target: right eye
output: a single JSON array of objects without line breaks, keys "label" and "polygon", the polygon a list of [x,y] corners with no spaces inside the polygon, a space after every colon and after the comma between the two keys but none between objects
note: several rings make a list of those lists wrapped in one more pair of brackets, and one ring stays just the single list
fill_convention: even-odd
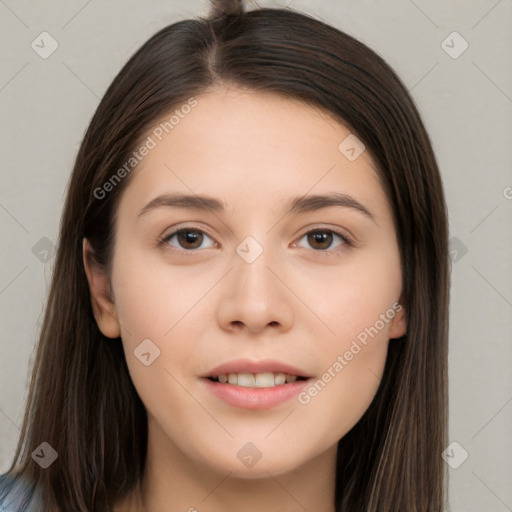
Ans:
[{"label": "right eye", "polygon": [[[173,249],[180,250],[185,250],[188,252],[198,250],[206,237],[212,240],[208,234],[202,230],[195,228],[181,228],[159,239],[159,243],[163,245],[166,244],[170,245]],[[205,248],[210,248],[215,246],[215,242],[209,247],[202,247]]]}]

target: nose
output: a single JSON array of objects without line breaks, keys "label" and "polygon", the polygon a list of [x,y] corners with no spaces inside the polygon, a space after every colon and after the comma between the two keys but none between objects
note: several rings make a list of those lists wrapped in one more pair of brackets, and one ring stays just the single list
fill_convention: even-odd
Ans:
[{"label": "nose", "polygon": [[270,329],[270,332],[283,332],[288,330],[292,327],[294,319],[293,296],[285,284],[286,278],[281,268],[271,256],[270,251],[264,249],[257,259],[251,262],[245,260],[237,254],[234,255],[233,262],[234,267],[222,282],[221,296],[217,313],[218,322],[222,329],[233,332],[246,330],[251,333],[258,334]]}]

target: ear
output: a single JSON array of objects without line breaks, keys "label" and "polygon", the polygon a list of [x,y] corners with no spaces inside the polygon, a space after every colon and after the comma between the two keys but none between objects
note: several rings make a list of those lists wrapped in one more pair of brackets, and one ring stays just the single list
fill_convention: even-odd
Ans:
[{"label": "ear", "polygon": [[101,332],[107,337],[112,338],[116,338],[120,337],[120,326],[115,305],[111,297],[110,283],[103,267],[97,262],[94,250],[87,238],[83,238],[83,261],[91,295],[91,300],[94,317]]},{"label": "ear", "polygon": [[407,331],[406,315],[406,311],[404,306],[399,302],[395,302],[392,308],[395,312],[395,315],[392,320],[389,330],[388,335],[390,339],[399,338],[405,335]]}]

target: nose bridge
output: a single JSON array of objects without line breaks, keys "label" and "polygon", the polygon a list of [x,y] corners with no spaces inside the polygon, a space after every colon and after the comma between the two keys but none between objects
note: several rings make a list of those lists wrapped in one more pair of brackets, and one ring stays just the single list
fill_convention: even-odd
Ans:
[{"label": "nose bridge", "polygon": [[265,328],[269,324],[289,327],[293,319],[293,306],[285,288],[275,274],[279,274],[279,266],[276,247],[271,247],[269,241],[270,237],[260,236],[261,242],[253,236],[248,236],[239,243],[233,256],[233,269],[227,283],[227,288],[219,306],[219,320],[226,329],[229,325],[238,324],[244,324],[250,331],[258,331]]},{"label": "nose bridge", "polygon": [[[278,285],[272,273],[269,269],[275,266],[275,254],[276,250],[271,246],[269,241],[270,237],[259,236],[260,241],[253,236],[249,235],[240,242],[236,249],[236,257],[234,262],[236,278],[240,285],[244,288],[251,288],[253,293],[271,293],[270,288],[274,288]],[[260,300],[265,299],[262,296]],[[265,300],[269,300],[268,296]]]}]

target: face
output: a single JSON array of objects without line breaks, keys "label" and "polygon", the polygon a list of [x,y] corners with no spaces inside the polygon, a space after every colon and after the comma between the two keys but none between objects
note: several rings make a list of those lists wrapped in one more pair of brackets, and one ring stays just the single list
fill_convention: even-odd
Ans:
[{"label": "face", "polygon": [[196,97],[197,104],[163,137],[148,131],[155,144],[138,166],[118,205],[111,285],[113,299],[110,303],[101,272],[89,266],[84,255],[98,326],[109,337],[121,336],[131,378],[148,412],[149,440],[160,452],[191,464],[247,478],[289,472],[327,453],[334,454],[337,443],[363,415],[377,391],[384,368],[389,340],[405,334],[404,309],[398,304],[402,288],[399,253],[391,209],[369,154],[350,136],[350,130],[322,112],[300,102],[270,94],[220,88]]}]

